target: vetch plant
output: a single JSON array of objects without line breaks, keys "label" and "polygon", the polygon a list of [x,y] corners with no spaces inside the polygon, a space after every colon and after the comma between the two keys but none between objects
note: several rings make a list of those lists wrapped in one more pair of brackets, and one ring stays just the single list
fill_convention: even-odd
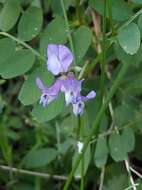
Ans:
[{"label": "vetch plant", "polygon": [[47,64],[47,68],[52,74],[56,76],[56,75],[60,74],[62,75],[58,77],[53,85],[49,87],[46,87],[41,79],[37,77],[36,80],[36,84],[41,91],[42,93],[39,103],[43,105],[43,107],[48,106],[49,102],[50,103],[57,98],[60,92],[64,92],[65,97],[66,105],[72,104],[73,108],[73,112],[76,116],[83,115],[84,105],[85,107],[84,102],[90,99],[91,99],[95,98],[96,94],[93,90],[88,94],[86,96],[82,96],[81,93],[82,84],[83,80],[78,80],[76,79],[74,74],[69,72],[69,68],[73,60],[73,55],[72,53],[65,45],[49,44],[47,50],[47,58],[48,56]]}]

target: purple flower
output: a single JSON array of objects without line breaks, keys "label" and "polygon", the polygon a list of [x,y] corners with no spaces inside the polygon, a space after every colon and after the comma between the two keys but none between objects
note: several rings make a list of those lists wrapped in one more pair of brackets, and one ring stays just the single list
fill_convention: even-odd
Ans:
[{"label": "purple flower", "polygon": [[90,99],[92,99],[96,97],[96,95],[95,91],[91,91],[90,94],[89,92],[87,96],[78,95],[80,96],[76,97],[76,100],[72,103],[73,107],[73,112],[76,116],[81,115],[82,115],[82,114],[84,110],[85,105],[84,102]]},{"label": "purple flower", "polygon": [[70,105],[68,104],[73,103],[78,95],[79,94],[80,94],[81,89],[81,85],[82,81],[76,80],[77,79],[73,76],[75,75],[68,75],[67,79],[65,79],[62,81],[61,90],[61,91],[65,93],[65,97],[66,105]]},{"label": "purple flower", "polygon": [[38,87],[42,92],[42,94],[40,98],[40,102],[38,102],[44,106],[42,107],[44,107],[50,103],[57,98],[58,95],[60,91],[61,86],[61,82],[59,78],[59,80],[55,80],[57,81],[50,87],[49,88],[45,86],[40,78],[36,78],[36,84]]},{"label": "purple flower", "polygon": [[48,61],[47,62],[47,69],[53,73],[54,75],[58,75],[60,73],[64,72],[66,73],[68,71],[69,67],[71,64],[73,60],[73,54],[71,52],[66,46],[62,45],[53,44],[49,44],[47,50]]},{"label": "purple flower", "polygon": [[83,80],[80,81],[75,78],[74,75],[69,75],[67,78],[67,79],[62,80],[61,89],[61,91],[65,93],[65,97],[66,105],[72,104],[73,106],[73,111],[76,116],[82,114],[84,109],[84,101],[86,101],[90,99],[95,98],[96,94],[94,91],[91,91],[87,96],[83,96],[79,93],[81,93],[81,85]]}]

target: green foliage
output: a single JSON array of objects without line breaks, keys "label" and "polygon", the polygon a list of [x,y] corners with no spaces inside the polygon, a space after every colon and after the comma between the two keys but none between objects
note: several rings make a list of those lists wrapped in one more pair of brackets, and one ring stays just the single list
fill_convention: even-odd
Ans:
[{"label": "green foliage", "polygon": [[37,83],[35,82],[37,77],[39,77],[44,81],[46,81],[46,84],[47,86],[52,84],[54,78],[52,74],[47,71],[42,67],[39,67],[35,69],[28,77],[28,78],[24,83],[19,93],[19,99],[24,105],[28,105],[33,104],[39,100],[41,93],[37,86],[35,84]]},{"label": "green foliage", "polygon": [[49,104],[50,105],[44,108],[43,107],[43,106],[38,104],[34,105],[34,107],[32,111],[33,118],[34,116],[38,122],[46,122],[52,120],[54,118],[63,111],[64,105],[64,98],[62,94],[60,94],[59,98]]},{"label": "green foliage", "polygon": [[[132,23],[127,26],[123,28],[118,31],[118,40],[121,46],[127,54],[133,55],[134,54],[137,52],[140,46],[140,32],[138,26],[134,23]],[[133,38],[132,36],[133,33]]]},{"label": "green foliage", "polygon": [[43,149],[39,149],[29,152],[24,159],[23,164],[28,168],[33,168],[42,167],[49,164],[51,161],[55,160],[55,159],[57,156],[57,151],[55,149],[51,148],[41,148]]},{"label": "green foliage", "polygon": [[49,43],[51,43],[64,44],[67,40],[67,34],[64,20],[61,17],[57,16],[54,20],[49,23],[43,32],[43,33],[40,40],[40,52],[45,55],[46,55],[46,50]]},{"label": "green foliage", "polygon": [[0,14],[0,29],[4,31],[7,31],[11,29],[16,23],[20,13],[20,6],[18,0],[8,0],[5,4]]},{"label": "green foliage", "polygon": [[106,163],[108,155],[108,148],[106,138],[102,137],[100,137],[97,142],[95,154],[94,161],[97,167],[99,168],[103,167]]},{"label": "green foliage", "polygon": [[[130,175],[125,166],[124,161],[129,159],[129,165],[139,172],[141,171],[142,157],[141,145],[142,143],[142,41],[142,4],[141,0],[75,0],[42,0],[0,0],[0,118],[0,189],[25,190],[33,190],[48,189],[57,190],[64,189],[77,190],[81,189],[97,190],[102,182],[102,190],[123,190],[131,186]],[[47,49],[48,45],[53,43],[58,44],[63,44],[70,48],[76,59],[70,68],[69,73],[74,73],[76,77],[83,79],[82,84],[81,95],[87,95],[91,90],[95,90],[96,94],[96,98],[85,102],[84,112],[80,117],[76,117],[72,111],[72,105],[66,106],[64,94],[60,93],[56,100],[43,107],[39,102],[43,91],[36,86],[36,78],[39,77],[47,88],[51,86],[60,77],[66,77],[64,72],[56,76],[47,70],[48,57],[47,56]],[[83,147],[87,148],[84,154],[78,152],[77,145],[79,141],[83,142]],[[131,174],[134,179],[135,183],[139,183],[138,190],[142,189],[139,177],[131,172]],[[46,177],[48,173],[52,178]],[[69,180],[66,180],[66,176],[69,176]],[[68,186],[71,181],[73,182]]]},{"label": "green foliage", "polygon": [[23,40],[24,41],[29,41],[39,34],[40,30],[42,26],[42,10],[39,8],[35,7],[32,7],[28,8],[22,16],[19,22],[18,27],[18,34],[19,38]]},{"label": "green foliage", "polygon": [[92,34],[89,28],[85,26],[82,26],[76,30],[73,35],[74,46],[75,48],[75,52],[77,63],[81,63],[80,62],[87,51],[91,43]]},{"label": "green foliage", "polygon": [[23,74],[29,70],[33,65],[35,60],[35,56],[28,50],[24,49],[26,50],[23,49],[23,50],[16,51],[13,55],[7,58],[3,63],[3,64],[0,65],[0,74],[1,74],[3,78],[7,78],[7,79],[22,75]]},{"label": "green foliage", "polygon": [[124,145],[123,144],[122,136],[116,133],[112,134],[111,134],[109,138],[109,151],[111,156],[116,162],[121,161],[127,159],[127,153]]}]

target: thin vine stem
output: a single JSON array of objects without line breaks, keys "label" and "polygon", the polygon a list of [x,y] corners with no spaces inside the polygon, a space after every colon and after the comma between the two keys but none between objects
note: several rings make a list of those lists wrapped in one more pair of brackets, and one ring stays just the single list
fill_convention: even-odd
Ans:
[{"label": "thin vine stem", "polygon": [[65,21],[66,27],[67,32],[68,36],[71,49],[74,56],[74,66],[78,65],[76,63],[76,59],[74,47],[72,38],[70,30],[69,22],[68,21],[67,14],[65,8],[64,0],[60,0],[63,13]]},{"label": "thin vine stem", "polygon": [[108,0],[105,0],[104,2],[104,6],[103,21],[103,34],[102,49],[102,55],[101,70],[101,77],[100,86],[101,96],[103,99],[104,89],[105,74],[105,64],[106,60],[105,62],[106,56],[106,15],[107,11],[106,13],[107,7],[107,3],[106,1]]},{"label": "thin vine stem", "polygon": [[80,190],[84,190],[84,155],[82,156],[81,169],[81,181]]},{"label": "thin vine stem", "polygon": [[79,164],[81,159],[82,159],[82,157],[85,152],[92,137],[94,133],[98,128],[98,125],[102,117],[102,116],[106,109],[110,101],[117,89],[119,85],[121,80],[122,80],[124,75],[126,72],[128,68],[129,64],[123,64],[123,65],[120,70],[117,77],[116,78],[106,98],[104,103],[101,107],[96,117],[96,119],[90,132],[84,144],[83,151],[82,149],[82,154],[80,154],[76,160],[76,161],[73,168],[72,169],[69,175],[68,179],[65,184],[63,190],[67,190],[71,182],[75,172]]},{"label": "thin vine stem", "polygon": [[2,35],[12,39],[13,40],[22,45],[28,49],[36,56],[40,58],[41,60],[46,61],[46,58],[44,57],[37,51],[27,44],[21,40],[8,33],[4,32],[0,32],[0,35]]}]

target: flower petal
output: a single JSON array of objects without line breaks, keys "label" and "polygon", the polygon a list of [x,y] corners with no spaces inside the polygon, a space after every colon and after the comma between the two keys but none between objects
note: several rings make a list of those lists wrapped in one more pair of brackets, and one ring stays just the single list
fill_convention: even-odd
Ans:
[{"label": "flower petal", "polygon": [[62,69],[63,67],[64,72],[67,72],[69,68],[69,67],[71,64],[73,60],[73,55],[71,51],[67,47],[63,45],[59,45],[59,58],[61,65]]},{"label": "flower petal", "polygon": [[77,104],[73,104],[73,112],[76,116],[84,114],[83,113],[85,104],[84,106],[84,102],[80,101],[80,102],[75,103]]}]

